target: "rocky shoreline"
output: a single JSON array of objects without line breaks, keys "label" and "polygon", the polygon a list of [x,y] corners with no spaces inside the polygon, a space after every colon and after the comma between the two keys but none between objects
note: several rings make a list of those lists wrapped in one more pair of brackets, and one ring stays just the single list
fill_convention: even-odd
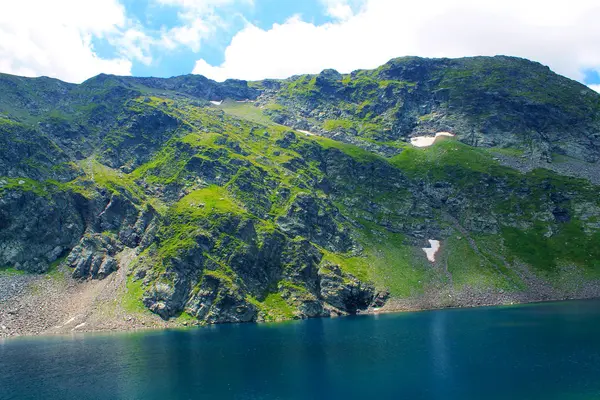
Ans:
[{"label": "rocky shoreline", "polygon": [[79,281],[71,278],[69,271],[60,271],[49,275],[0,275],[0,338],[5,337],[62,334],[96,331],[122,331],[140,329],[177,327],[184,324],[176,321],[167,322],[150,313],[130,313],[123,309],[114,296],[117,292],[125,289],[119,273],[112,274],[110,278],[102,280]]},{"label": "rocky shoreline", "polygon": [[[151,312],[127,312],[117,300],[120,290],[125,290],[125,271],[119,271],[102,281],[93,280],[81,281],[71,278],[69,271],[63,270],[47,275],[0,275],[0,339],[21,336],[58,335],[92,332],[120,332],[140,330],[179,328],[202,325],[201,321],[191,320],[171,319],[166,321]],[[423,294],[406,298],[390,298],[382,307],[372,307],[356,312],[361,315],[418,311],[451,308],[465,308],[582,299],[600,298],[600,282],[596,281],[583,282],[572,287],[568,290],[557,290],[544,282],[529,282],[529,291],[513,292],[479,290],[468,287],[459,290],[446,286],[432,287],[426,290]]]}]

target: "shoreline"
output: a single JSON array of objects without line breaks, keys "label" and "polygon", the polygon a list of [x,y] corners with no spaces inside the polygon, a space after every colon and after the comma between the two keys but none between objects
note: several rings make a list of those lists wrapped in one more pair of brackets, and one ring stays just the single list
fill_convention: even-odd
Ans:
[{"label": "shoreline", "polygon": [[458,306],[454,305],[425,308],[420,308],[416,306],[406,306],[406,303],[413,302],[419,298],[391,298],[386,305],[380,308],[370,308],[353,314],[341,315],[334,315],[310,318],[298,318],[275,321],[228,322],[220,324],[207,324],[200,321],[187,321],[183,323],[176,320],[164,321],[159,325],[142,325],[122,326],[118,328],[110,327],[95,329],[78,329],[67,332],[63,331],[44,331],[37,333],[19,333],[8,336],[0,335],[0,344],[13,339],[63,338],[87,335],[111,335],[156,332],[178,330],[186,330],[194,328],[205,328],[217,325],[244,324],[283,324],[293,322],[299,322],[317,318],[332,319],[350,317],[357,317],[438,311],[504,307],[514,307],[576,301],[587,301],[600,300],[600,294],[589,297],[571,297],[536,299],[520,302],[475,304]]},{"label": "shoreline", "polygon": [[[132,307],[123,300],[128,294],[127,282],[128,262],[124,266],[103,280],[78,281],[72,278],[69,269],[63,266],[49,274],[38,275],[18,274],[0,274],[0,338],[49,336],[99,332],[127,332],[184,328],[211,325],[191,318],[176,318],[166,321],[142,306]],[[357,313],[357,315],[370,315],[450,309],[516,305],[556,301],[579,300],[600,298],[600,280],[583,280],[576,274],[564,281],[560,288],[530,274],[522,274],[527,287],[518,291],[484,288],[475,288],[466,285],[456,289],[451,283],[436,282],[423,288],[423,292],[405,297],[391,297],[379,308],[370,307]],[[302,320],[298,318],[273,322]],[[341,317],[332,313],[329,318]]]},{"label": "shoreline", "polygon": [[600,300],[600,296],[595,297],[583,298],[552,299],[509,304],[495,304],[454,307],[428,308],[418,309],[363,311],[355,314],[341,315],[334,315],[327,317],[322,317],[290,319],[278,321],[268,321],[235,322],[216,324],[207,324],[199,323],[184,325],[177,325],[161,327],[134,327],[129,329],[115,330],[108,329],[90,330],[81,330],[69,333],[51,333],[27,334],[4,337],[0,336],[0,344],[10,340],[20,340],[48,338],[66,338],[87,335],[108,336],[124,334],[144,333],[170,331],[180,331],[198,328],[207,328],[212,326],[238,324],[249,325],[272,324],[284,324],[294,322],[300,322],[315,319],[330,319],[360,317],[371,317],[379,315],[390,315],[451,310],[463,310],[507,307],[515,307],[581,301],[589,301]]}]

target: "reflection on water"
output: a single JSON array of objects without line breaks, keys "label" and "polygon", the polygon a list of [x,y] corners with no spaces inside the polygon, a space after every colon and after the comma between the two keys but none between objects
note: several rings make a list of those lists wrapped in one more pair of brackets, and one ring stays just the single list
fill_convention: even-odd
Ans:
[{"label": "reflection on water", "polygon": [[247,325],[226,325],[180,331],[161,331],[107,335],[88,334],[71,337],[28,338],[0,341],[0,399],[176,399],[217,398],[254,399],[377,398],[430,399],[600,399],[600,301],[581,301],[528,306],[439,311],[334,319],[321,319],[281,324]]},{"label": "reflection on water", "polygon": [[443,389],[449,382],[451,375],[450,356],[447,342],[448,338],[447,333],[446,320],[449,314],[446,312],[433,312],[431,320],[431,326],[430,333],[432,354],[431,361],[433,368],[433,372],[431,375],[435,381],[431,386],[436,389],[435,396],[439,398],[444,398],[445,393]]}]

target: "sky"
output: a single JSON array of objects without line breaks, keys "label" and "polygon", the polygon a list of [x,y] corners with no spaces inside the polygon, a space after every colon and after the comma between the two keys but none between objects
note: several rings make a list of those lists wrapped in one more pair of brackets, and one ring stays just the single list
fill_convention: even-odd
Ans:
[{"label": "sky", "polygon": [[395,57],[410,55],[429,57],[454,57],[503,54],[527,58],[547,65],[556,72],[581,82],[600,92],[600,0],[592,0],[326,0],[0,0],[0,72],[26,76],[49,76],[76,84],[100,73],[125,75],[166,77],[191,73],[200,74],[219,81],[229,78],[256,80],[267,78],[281,78],[304,73],[317,73],[326,68],[333,68],[344,73],[363,68],[374,68]]}]

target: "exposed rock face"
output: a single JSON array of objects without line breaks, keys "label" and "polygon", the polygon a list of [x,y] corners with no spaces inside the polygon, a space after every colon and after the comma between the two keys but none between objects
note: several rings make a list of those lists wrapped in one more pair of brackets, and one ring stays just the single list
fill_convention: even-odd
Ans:
[{"label": "exposed rock face", "polygon": [[187,303],[186,309],[188,313],[203,321],[210,323],[237,322],[247,322],[254,321],[257,315],[257,311],[256,307],[248,302],[228,284],[224,284],[220,279],[214,276],[206,274],[196,294],[191,297]]},{"label": "exposed rock face", "polygon": [[[184,255],[170,261],[170,267],[156,279],[144,298],[144,304],[165,319],[178,315],[184,311],[207,323],[234,322],[245,322],[257,319],[259,310],[248,298],[262,298],[272,292],[274,287],[286,288],[286,281],[293,287],[302,288],[301,292],[282,290],[283,294],[298,306],[297,317],[311,317],[329,314],[328,308],[339,314],[352,313],[368,307],[373,296],[373,288],[342,272],[339,267],[327,269],[328,273],[321,273],[320,265],[323,255],[309,240],[294,240],[278,231],[260,234],[256,231],[252,220],[241,220],[236,218],[223,220],[211,229],[212,236],[197,236],[195,246]],[[223,274],[217,260],[203,256],[208,252],[217,256],[225,254],[234,275]],[[217,238],[225,232],[234,236],[222,241]],[[323,289],[324,283],[328,289]]]},{"label": "exposed rock face", "polygon": [[85,229],[85,218],[78,210],[79,197],[66,193],[56,193],[48,197],[39,196],[32,192],[12,191],[0,197],[0,265],[10,265],[26,271],[39,273],[47,271],[50,264],[66,253],[78,242]]},{"label": "exposed rock face", "polygon": [[115,240],[107,236],[100,234],[87,234],[82,238],[80,242],[71,252],[67,258],[67,261],[74,270],[72,274],[74,278],[93,278],[102,279],[119,268],[114,256],[122,250],[122,245]]},{"label": "exposed rock face", "polygon": [[374,288],[370,285],[364,283],[351,276],[344,275],[338,266],[332,265],[325,265],[319,269],[320,287],[320,295],[327,303],[339,309],[350,313],[354,313],[358,310],[363,310],[368,308],[371,304],[374,298]]},{"label": "exposed rock face", "polygon": [[352,245],[352,241],[348,233],[344,228],[341,222],[337,222],[335,218],[340,219],[340,215],[335,207],[328,205],[323,201],[306,194],[299,194],[291,204],[285,216],[280,217],[277,221],[278,225],[283,232],[295,236],[302,236],[307,238],[313,242],[333,251],[345,252],[351,249]]}]

